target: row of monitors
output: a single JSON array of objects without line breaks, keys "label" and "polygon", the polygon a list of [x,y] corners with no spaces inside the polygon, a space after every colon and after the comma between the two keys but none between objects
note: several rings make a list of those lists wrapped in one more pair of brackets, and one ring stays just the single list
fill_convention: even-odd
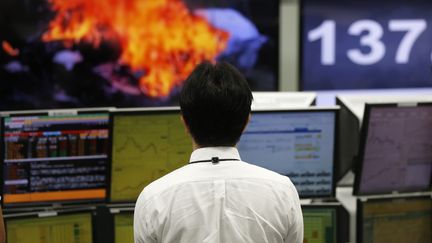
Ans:
[{"label": "row of monitors", "polygon": [[[130,243],[134,242],[133,235],[133,209],[109,209],[102,207],[92,211],[85,211],[70,213],[56,213],[55,216],[47,217],[38,217],[38,215],[33,215],[25,217],[10,217],[6,218],[6,226],[8,242],[32,243],[53,242],[95,243],[99,242],[110,243]],[[308,205],[302,207],[304,222],[304,243],[337,243],[348,242],[349,234],[349,216],[345,209],[339,205]]]},{"label": "row of monitors", "polygon": [[[153,181],[174,170],[187,164],[192,150],[192,143],[180,119],[180,112],[178,108],[170,109],[140,109],[83,112],[69,115],[23,114],[5,116],[2,121],[3,187],[3,202],[5,206],[35,205],[50,202],[105,200],[112,202],[134,202],[144,187]],[[290,177],[302,197],[333,197],[335,188],[334,177],[334,159],[337,108],[327,109],[287,110],[254,112],[251,120],[239,143],[238,148],[244,161],[264,167]]]},{"label": "row of monitors", "polygon": [[[47,242],[68,242],[83,243],[102,242],[124,243],[133,242],[133,210],[104,210],[98,209],[97,213],[85,212],[70,214],[59,214],[54,217],[6,217],[6,225],[8,242],[32,243]],[[401,198],[379,199],[357,202],[357,219],[356,230],[358,243],[404,242],[423,243],[432,241],[432,199],[428,197],[415,197],[411,198]],[[349,242],[349,215],[343,207],[335,205],[331,206],[325,205],[316,206],[308,205],[302,207],[304,223],[304,243],[336,243]]]},{"label": "row of monitors", "polygon": [[[134,202],[143,188],[156,179],[186,164],[192,151],[191,141],[180,120],[178,108],[166,109],[153,109],[79,112],[75,114],[18,114],[5,116],[2,120],[2,145],[3,203],[8,206],[54,202],[97,200],[107,200],[111,202]],[[240,140],[238,148],[243,160],[290,177],[302,198],[320,197],[324,198],[334,196],[337,174],[344,163],[338,150],[346,151],[345,133],[338,130],[346,123],[342,120],[338,125],[339,109],[335,108],[322,109],[310,108],[302,110],[278,110],[254,111],[250,122]],[[431,189],[432,159],[432,104],[417,104],[412,106],[382,105],[366,105],[364,123],[359,149],[359,161],[356,173],[355,193],[359,195],[383,194],[394,192],[427,191]]]}]

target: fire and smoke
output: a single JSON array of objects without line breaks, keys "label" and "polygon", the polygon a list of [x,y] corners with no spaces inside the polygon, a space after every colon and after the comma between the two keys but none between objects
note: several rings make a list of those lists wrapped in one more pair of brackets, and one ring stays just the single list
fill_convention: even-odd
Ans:
[{"label": "fire and smoke", "polygon": [[196,65],[204,60],[214,60],[226,47],[229,36],[227,32],[214,28],[204,17],[193,15],[181,0],[49,0],[52,10],[56,12],[56,17],[49,23],[49,28],[42,37],[43,42],[62,41],[68,47],[75,43],[85,42],[90,43],[96,48],[104,41],[114,41],[120,44],[122,51],[119,62],[127,65],[135,72],[145,72],[139,81],[139,87],[144,94],[153,97],[161,97],[168,96],[173,88],[181,84],[187,77]]}]

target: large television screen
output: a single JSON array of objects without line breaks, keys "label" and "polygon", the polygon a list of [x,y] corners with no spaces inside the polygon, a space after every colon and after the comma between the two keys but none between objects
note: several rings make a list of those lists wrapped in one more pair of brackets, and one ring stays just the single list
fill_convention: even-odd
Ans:
[{"label": "large television screen", "polygon": [[431,13],[432,1],[428,0],[416,0],[406,1],[402,0],[382,1],[331,0],[327,1],[315,0],[302,0],[301,65],[301,89],[307,90],[358,89],[428,87],[432,87],[432,74],[431,70],[432,62],[432,17]]},{"label": "large television screen", "polygon": [[432,176],[432,104],[427,104],[408,106],[387,105],[381,104],[366,105],[361,137],[360,141],[359,158],[360,163],[356,172],[354,193],[359,195],[376,194],[388,194],[396,192],[408,192],[427,191],[431,190]]},{"label": "large television screen", "polygon": [[61,0],[5,0],[0,2],[0,110],[10,110],[40,108],[113,106],[126,107],[172,105],[177,103],[179,91],[184,81],[196,65],[205,60],[216,61],[227,61],[238,67],[248,80],[253,91],[273,91],[278,89],[278,41],[279,1],[245,0],[214,1],[210,0],[154,0],[150,1],[134,0],[114,0],[110,1],[88,0],[65,1]]},{"label": "large television screen", "polygon": [[273,171],[289,177],[295,185],[300,197],[304,198],[313,197],[330,197],[334,195],[334,170],[336,134],[336,114],[337,110],[310,110],[265,111],[257,111],[253,112],[251,119],[240,139],[238,146],[239,153],[244,161]]}]

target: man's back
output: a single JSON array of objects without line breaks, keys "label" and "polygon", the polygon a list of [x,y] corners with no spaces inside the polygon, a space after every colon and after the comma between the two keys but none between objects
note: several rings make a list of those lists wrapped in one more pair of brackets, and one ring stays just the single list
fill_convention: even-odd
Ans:
[{"label": "man's back", "polygon": [[303,239],[303,227],[301,210],[297,193],[294,186],[288,178],[262,168],[235,160],[240,158],[236,149],[232,147],[221,147],[217,148],[206,148],[195,150],[191,157],[191,162],[205,160],[217,155],[221,159],[234,159],[213,164],[209,162],[190,164],[179,169],[156,181],[144,189],[136,204],[134,225],[136,242],[182,242],[186,243],[207,242],[240,243],[244,242],[275,243],[280,242],[301,243]]}]

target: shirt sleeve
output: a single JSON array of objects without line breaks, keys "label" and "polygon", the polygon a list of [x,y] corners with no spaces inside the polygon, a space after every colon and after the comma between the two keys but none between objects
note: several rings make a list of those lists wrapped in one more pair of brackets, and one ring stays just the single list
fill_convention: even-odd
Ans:
[{"label": "shirt sleeve", "polygon": [[157,240],[152,233],[153,225],[151,225],[151,224],[146,217],[146,210],[141,207],[139,207],[138,202],[134,213],[134,242],[137,243],[157,243]]},{"label": "shirt sleeve", "polygon": [[293,196],[292,204],[289,210],[288,216],[289,228],[287,237],[286,237],[284,242],[287,243],[303,243],[304,231],[303,217],[299,198],[297,191],[294,188],[293,192],[294,192],[292,196]]}]

